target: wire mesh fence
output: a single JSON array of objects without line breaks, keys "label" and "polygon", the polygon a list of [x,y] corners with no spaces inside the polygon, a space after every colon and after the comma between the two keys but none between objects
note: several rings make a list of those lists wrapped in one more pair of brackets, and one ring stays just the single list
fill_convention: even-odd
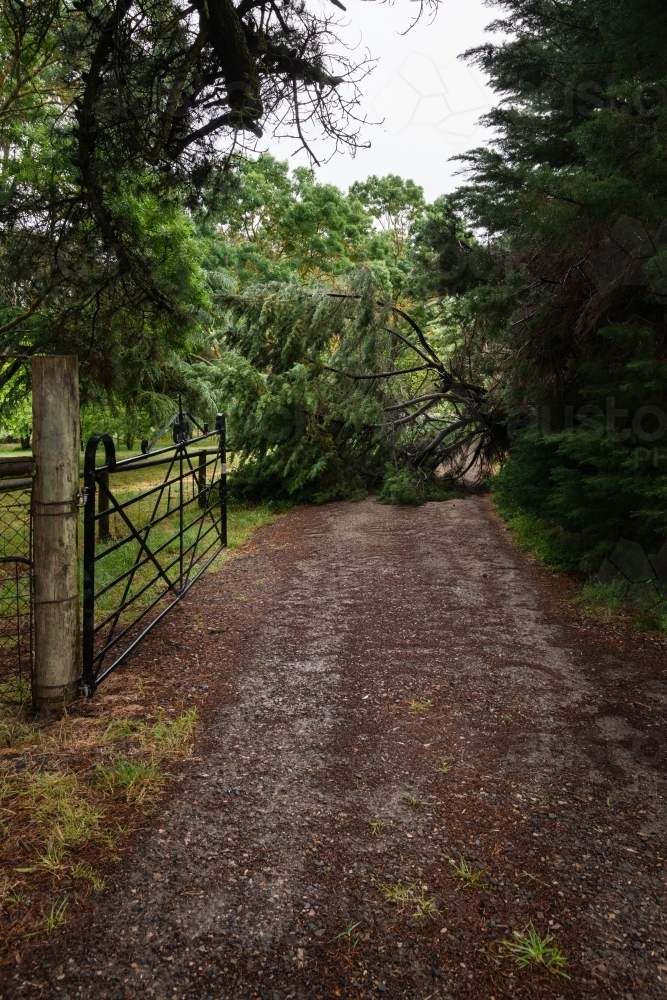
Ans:
[{"label": "wire mesh fence", "polygon": [[16,481],[4,482],[0,481],[0,703],[22,703],[29,697],[32,666],[32,637],[31,508],[31,492],[29,486],[16,485]]}]

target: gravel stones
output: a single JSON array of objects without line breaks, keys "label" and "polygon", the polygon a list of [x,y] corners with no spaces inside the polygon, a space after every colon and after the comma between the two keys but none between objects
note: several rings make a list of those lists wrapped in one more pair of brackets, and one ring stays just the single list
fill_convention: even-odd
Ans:
[{"label": "gravel stones", "polygon": [[[194,758],[177,764],[160,810],[115,870],[115,885],[6,975],[0,996],[124,1000],[134,997],[239,1000],[403,997],[426,1000],[548,997],[593,1000],[630,993],[638,1000],[665,996],[662,847],[667,824],[663,761],[636,737],[664,726],[667,657],[660,644],[585,622],[568,605],[568,588],[519,552],[483,497],[407,509],[365,502],[296,509],[259,534],[222,573],[206,576],[119,673],[116,691],[140,669],[154,671],[164,693],[176,684],[207,692]],[[569,981],[535,970],[521,971],[499,952],[497,941],[532,921],[541,933],[553,933],[569,961]],[[432,899],[439,912],[433,919],[386,900],[377,885],[400,883]],[[489,890],[466,888],[456,879],[448,859],[462,856],[488,874]]]}]

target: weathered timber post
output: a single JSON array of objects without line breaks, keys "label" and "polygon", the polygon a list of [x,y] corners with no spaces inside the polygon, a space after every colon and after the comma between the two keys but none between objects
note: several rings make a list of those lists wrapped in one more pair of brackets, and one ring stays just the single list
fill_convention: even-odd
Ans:
[{"label": "weathered timber post", "polygon": [[79,431],[78,360],[76,356],[35,356],[32,360],[33,418],[33,447],[36,469],[32,493],[33,517],[34,639],[33,700],[36,708],[61,708],[76,697],[80,674],[78,531]]}]

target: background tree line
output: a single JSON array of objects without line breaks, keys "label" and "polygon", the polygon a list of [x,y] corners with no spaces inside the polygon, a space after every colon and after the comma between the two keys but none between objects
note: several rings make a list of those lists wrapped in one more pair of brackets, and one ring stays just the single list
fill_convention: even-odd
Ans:
[{"label": "background tree line", "polygon": [[182,396],[202,416],[224,405],[239,462],[238,493],[320,500],[374,489],[388,499],[421,501],[457,481],[483,481],[491,471],[500,506],[555,566],[590,573],[622,536],[655,550],[667,539],[667,186],[665,150],[667,119],[667,10],[654,0],[504,0],[492,4],[505,16],[493,26],[507,38],[465,54],[487,72],[499,102],[488,118],[497,139],[460,159],[465,181],[455,193],[427,205],[417,185],[397,177],[371,178],[344,192],[264,155],[258,159],[242,147],[264,128],[286,128],[317,157],[316,142],[355,145],[355,91],[365,71],[335,43],[335,23],[298,3],[125,3],[27,4],[6,0],[2,21],[2,128],[0,318],[3,407],[10,413],[26,387],[26,360],[33,351],[74,351],[80,355],[88,403],[129,413],[142,436]]}]

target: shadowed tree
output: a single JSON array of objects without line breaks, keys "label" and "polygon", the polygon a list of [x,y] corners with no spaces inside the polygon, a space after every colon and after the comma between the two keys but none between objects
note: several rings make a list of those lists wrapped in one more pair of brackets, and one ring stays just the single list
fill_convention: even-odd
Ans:
[{"label": "shadowed tree", "polygon": [[200,266],[202,250],[186,210],[200,207],[204,199],[224,198],[237,183],[230,154],[255,143],[264,130],[291,137],[317,162],[316,143],[329,139],[331,149],[356,147],[360,124],[355,116],[360,82],[371,67],[366,56],[355,62],[337,37],[336,21],[317,5],[298,0],[138,0],[44,0],[40,3],[5,0],[0,35],[4,65],[0,77],[0,260],[0,354],[5,360],[0,382],[11,380],[33,351],[76,351],[82,360],[84,379],[122,394],[139,384],[160,392],[184,387],[177,360],[198,329],[209,305]]}]

